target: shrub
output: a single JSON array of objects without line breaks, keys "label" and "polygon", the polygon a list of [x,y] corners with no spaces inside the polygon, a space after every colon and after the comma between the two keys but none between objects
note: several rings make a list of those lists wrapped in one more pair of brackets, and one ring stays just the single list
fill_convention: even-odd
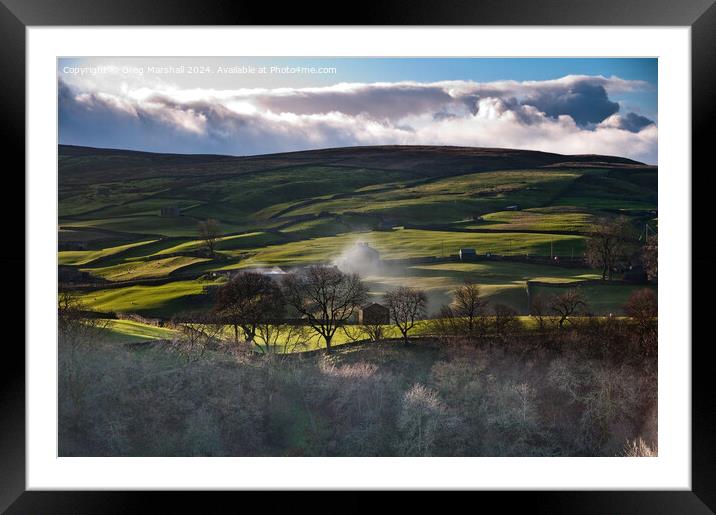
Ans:
[{"label": "shrub", "polygon": [[398,426],[400,434],[399,451],[401,455],[410,456],[430,456],[439,433],[444,429],[447,419],[447,409],[435,390],[429,389],[422,385],[416,383],[404,394],[398,421]]}]

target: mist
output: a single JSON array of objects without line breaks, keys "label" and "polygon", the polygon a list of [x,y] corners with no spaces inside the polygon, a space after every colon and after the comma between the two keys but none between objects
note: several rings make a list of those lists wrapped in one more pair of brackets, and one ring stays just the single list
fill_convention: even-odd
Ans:
[{"label": "mist", "polygon": [[[368,243],[360,240],[346,247],[338,258],[331,263],[346,273],[357,273],[370,289],[371,301],[383,303],[383,294],[387,291],[405,285],[410,286],[410,282],[405,280],[408,275],[408,268],[406,264],[387,262],[380,258],[380,253]],[[449,304],[452,300],[446,292],[424,289],[428,299],[427,309],[429,317],[438,312],[441,306]]]}]

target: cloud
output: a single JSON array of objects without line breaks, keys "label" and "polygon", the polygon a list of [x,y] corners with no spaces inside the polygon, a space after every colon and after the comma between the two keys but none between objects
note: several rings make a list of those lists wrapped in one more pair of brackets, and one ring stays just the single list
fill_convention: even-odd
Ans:
[{"label": "cloud", "polygon": [[103,86],[100,91],[96,83],[75,80],[71,83],[59,82],[60,141],[66,143],[170,152],[255,154],[338,146],[388,144],[420,144],[506,147],[542,150],[563,153],[597,153],[619,155],[649,162],[656,162],[657,128],[653,121],[634,113],[619,113],[620,105],[609,98],[610,93],[643,90],[649,86],[641,82],[597,76],[568,76],[550,81],[504,81],[485,83],[466,81],[371,83],[343,83],[325,87],[227,90],[185,89],[169,84]]},{"label": "cloud", "polygon": [[630,112],[624,115],[616,114],[607,118],[600,123],[600,127],[609,127],[626,130],[632,132],[639,132],[644,128],[654,124],[655,122],[646,117],[637,114],[632,112]]}]

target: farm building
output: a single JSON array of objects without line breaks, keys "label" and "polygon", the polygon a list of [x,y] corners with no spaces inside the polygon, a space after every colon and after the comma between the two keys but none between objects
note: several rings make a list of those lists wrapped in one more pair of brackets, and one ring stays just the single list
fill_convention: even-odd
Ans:
[{"label": "farm building", "polygon": [[388,308],[378,303],[371,303],[361,308],[358,312],[358,323],[371,325],[376,324],[390,324],[390,313]]},{"label": "farm building", "polygon": [[165,217],[177,217],[181,215],[181,214],[180,210],[178,206],[169,206],[165,207],[162,207],[160,211],[160,216]]},{"label": "farm building", "polygon": [[459,254],[460,260],[464,261],[467,260],[476,258],[477,254],[476,255],[476,250],[473,248],[462,248],[459,250]]}]

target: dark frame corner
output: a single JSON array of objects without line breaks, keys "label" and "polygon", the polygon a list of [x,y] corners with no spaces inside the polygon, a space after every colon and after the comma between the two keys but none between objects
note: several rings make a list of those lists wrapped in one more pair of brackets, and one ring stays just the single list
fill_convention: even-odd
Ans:
[{"label": "dark frame corner", "polygon": [[[692,167],[705,169],[691,179],[693,192],[711,191],[714,180],[709,168],[712,145],[710,126],[716,118],[716,73],[712,70],[716,59],[716,5],[713,0],[691,0],[673,3],[668,0],[607,0],[586,3],[567,0],[485,0],[478,2],[447,0],[436,4],[427,0],[391,0],[382,2],[379,8],[358,8],[351,18],[338,19],[329,10],[315,15],[303,4],[287,4],[278,10],[267,4],[219,0],[156,0],[150,3],[139,0],[0,0],[0,76],[3,80],[0,98],[3,116],[2,140],[6,156],[14,155],[14,167],[5,167],[5,180],[15,181],[15,191],[25,191],[24,171],[25,159],[25,31],[28,26],[98,25],[278,25],[302,23],[315,25],[578,25],[691,26],[692,34]],[[716,406],[708,350],[708,337],[692,347],[692,491],[479,493],[482,498],[499,501],[501,509],[528,505],[531,512],[542,513],[592,513],[697,514],[716,513]],[[25,492],[25,353],[15,339],[6,339],[7,350],[0,361],[0,511],[11,513],[123,513],[148,510],[147,496],[184,504],[187,494],[136,493]],[[710,303],[697,303],[694,294],[708,287],[697,284],[692,294],[693,320],[708,320]],[[707,205],[709,200],[692,203],[693,234],[709,234],[698,230],[710,217],[697,217],[697,207]],[[703,253],[693,261],[692,273],[710,268],[714,261]],[[2,258],[2,266],[17,270],[25,267],[24,250],[18,258]],[[17,241],[25,241],[25,227],[16,224]],[[272,494],[272,503],[285,504],[285,496]],[[12,287],[25,291],[17,273]]]}]

